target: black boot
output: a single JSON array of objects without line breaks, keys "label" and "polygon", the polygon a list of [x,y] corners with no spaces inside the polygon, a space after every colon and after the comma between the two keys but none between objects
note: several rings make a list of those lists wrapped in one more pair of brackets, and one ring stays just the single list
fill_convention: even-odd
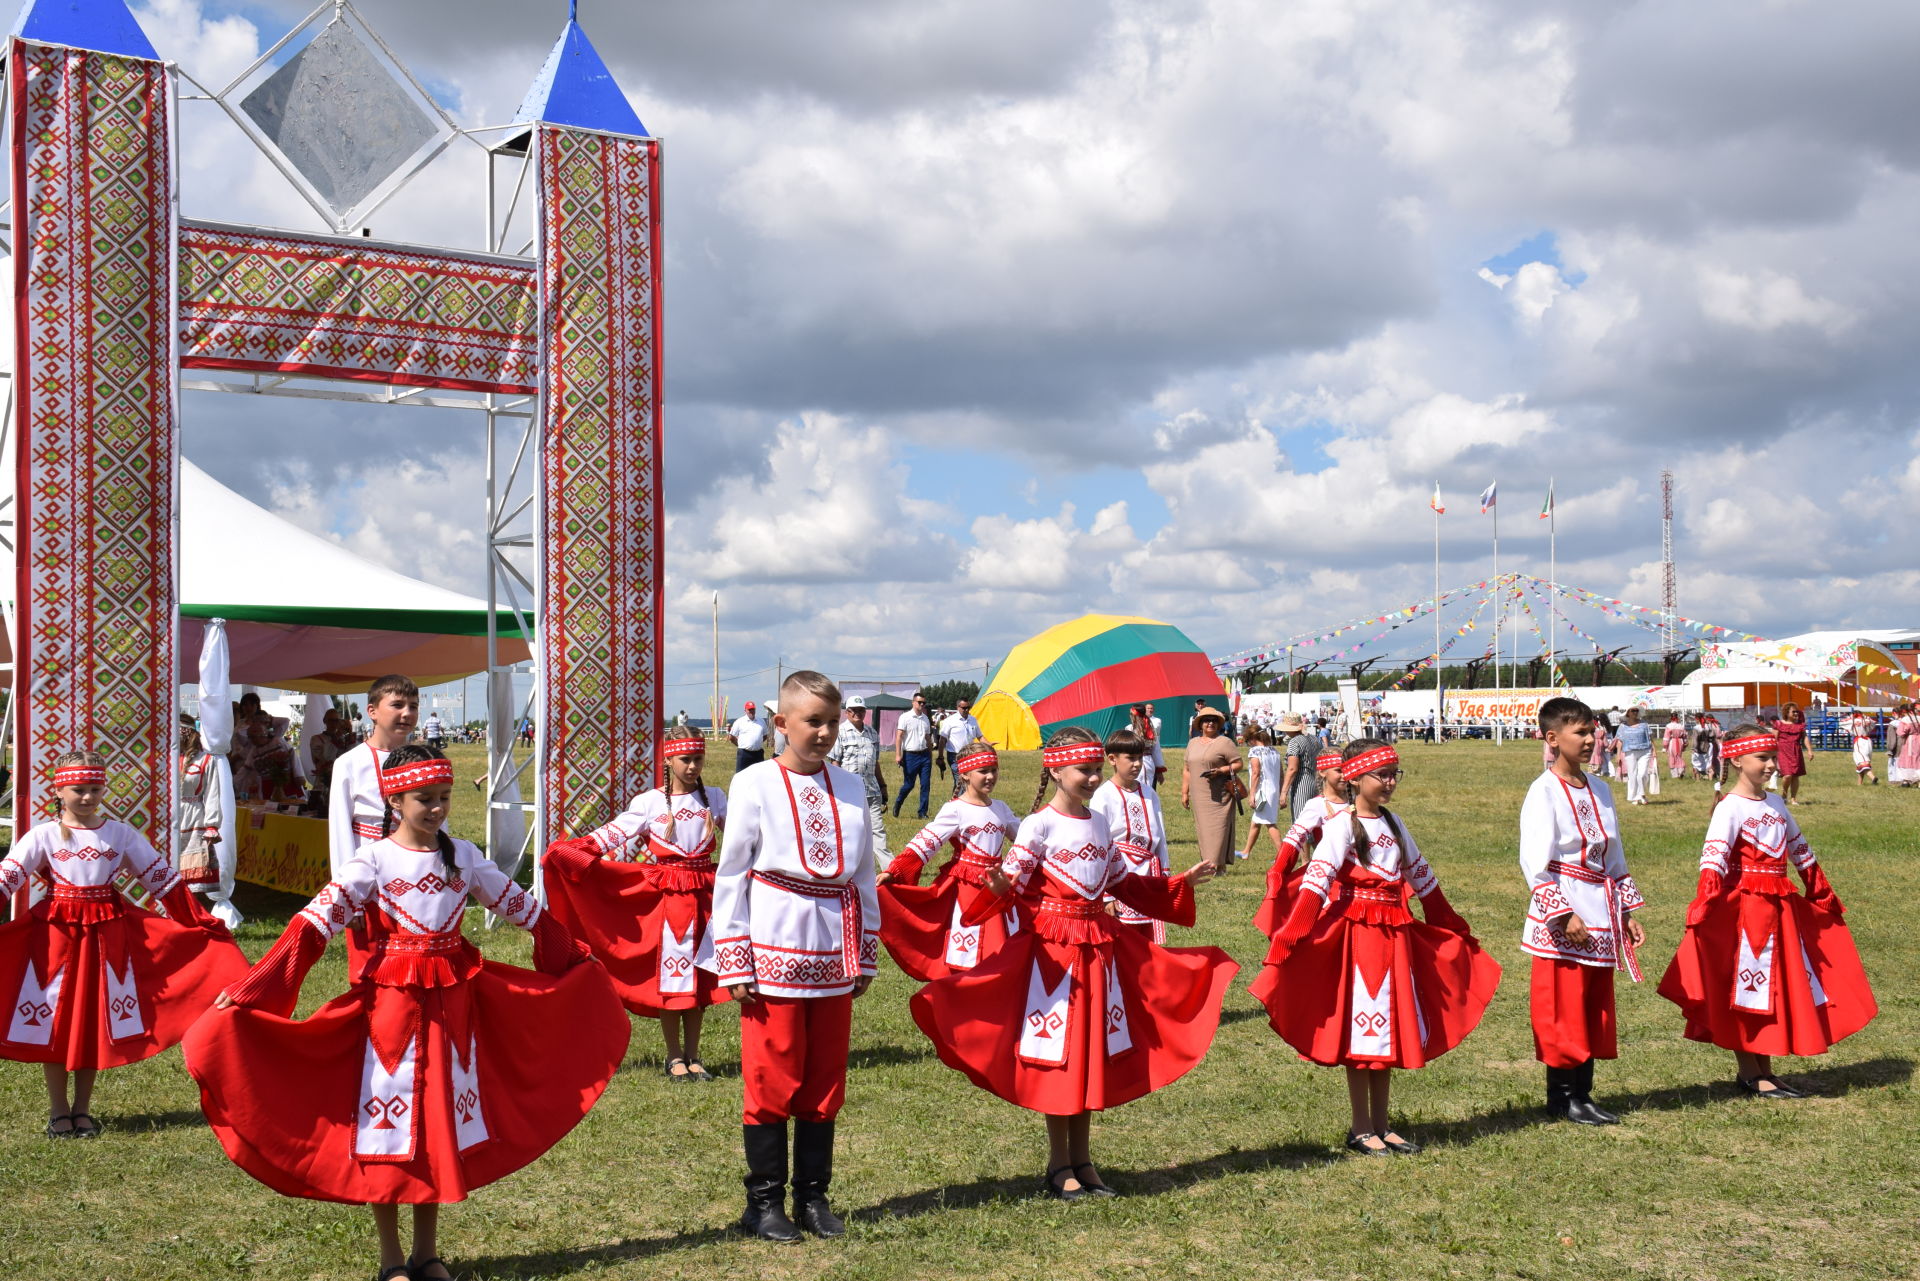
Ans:
[{"label": "black boot", "polygon": [[822,1238],[837,1238],[845,1235],[845,1224],[831,1209],[826,1195],[831,1182],[835,1126],[833,1122],[796,1121],[794,1143],[794,1200],[795,1216],[806,1230]]},{"label": "black boot", "polygon": [[1592,1058],[1571,1071],[1573,1086],[1567,1116],[1580,1124],[1596,1125],[1618,1124],[1621,1118],[1596,1104],[1591,1097],[1595,1064]]},{"label": "black boot", "polygon": [[743,1181],[746,1189],[746,1209],[740,1222],[741,1229],[764,1240],[789,1243],[801,1240],[801,1235],[786,1215],[784,1206],[788,1169],[787,1128],[785,1122],[743,1125],[745,1150],[749,1172]]},{"label": "black boot", "polygon": [[1573,1090],[1573,1069],[1564,1069],[1547,1066],[1546,1070],[1546,1110],[1550,1115],[1561,1118],[1568,1118],[1570,1101]]}]

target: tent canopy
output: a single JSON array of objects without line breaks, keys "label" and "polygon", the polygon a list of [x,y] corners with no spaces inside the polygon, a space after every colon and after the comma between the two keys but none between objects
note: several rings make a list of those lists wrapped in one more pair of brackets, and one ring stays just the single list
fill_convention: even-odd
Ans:
[{"label": "tent canopy", "polygon": [[[195,682],[204,619],[227,619],[233,681],[328,695],[363,692],[373,679],[388,672],[402,672],[427,686],[486,671],[487,608],[483,601],[409,577],[366,560],[251,503],[183,458],[181,462],[181,682]],[[524,662],[531,652],[511,611],[498,614],[501,662]],[[0,575],[0,593],[12,593],[14,577]]]},{"label": "tent canopy", "polygon": [[1177,628],[1160,621],[1133,616],[1089,615],[1058,625],[1014,647],[992,672],[973,710],[987,739],[1008,750],[1037,750],[1051,733],[1067,724],[1080,725],[1101,737],[1127,725],[1132,704],[1154,701],[1168,704],[1169,722],[1180,723],[1198,700],[1228,711],[1223,686],[1206,654]]}]

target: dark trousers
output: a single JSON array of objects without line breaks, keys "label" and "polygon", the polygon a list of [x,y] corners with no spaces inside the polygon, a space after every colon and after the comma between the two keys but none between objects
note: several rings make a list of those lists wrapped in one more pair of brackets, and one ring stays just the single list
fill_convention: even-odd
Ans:
[{"label": "dark trousers", "polygon": [[758,749],[751,751],[736,749],[736,761],[735,772],[738,773],[749,765],[761,763],[765,758],[764,749]]},{"label": "dark trousers", "polygon": [[917,779],[920,790],[918,806],[918,817],[927,818],[933,766],[931,750],[902,752],[901,767],[903,777],[900,789],[894,801],[893,813],[897,816],[913,788]]}]

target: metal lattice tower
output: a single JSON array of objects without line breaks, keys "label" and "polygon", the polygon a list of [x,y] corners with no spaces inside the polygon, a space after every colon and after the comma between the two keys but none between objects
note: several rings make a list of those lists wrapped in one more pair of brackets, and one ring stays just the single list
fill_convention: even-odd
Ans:
[{"label": "metal lattice tower", "polygon": [[1676,624],[1677,590],[1673,553],[1673,473],[1669,470],[1662,470],[1661,477],[1663,523],[1662,542],[1663,598],[1663,649],[1670,653],[1674,650],[1676,641],[1675,632]]}]

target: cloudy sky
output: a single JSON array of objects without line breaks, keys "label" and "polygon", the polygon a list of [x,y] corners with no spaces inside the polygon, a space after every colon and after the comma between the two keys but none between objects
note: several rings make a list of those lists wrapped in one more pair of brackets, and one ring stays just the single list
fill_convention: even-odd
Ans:
[{"label": "cloudy sky", "polygon": [[[1568,0],[812,0],[582,0],[582,21],[668,156],[669,682],[705,679],[709,592],[723,594],[725,672],[804,662],[838,673],[916,675],[977,665],[1038,628],[1088,610],[1139,612],[1175,622],[1216,655],[1419,598],[1432,587],[1432,485],[1446,495],[1446,582],[1487,575],[1487,523],[1471,499],[1498,478],[1508,567],[1547,572],[1541,497],[1557,481],[1561,579],[1651,604],[1659,599],[1659,470],[1676,472],[1681,611],[1772,636],[1824,625],[1914,625],[1920,252],[1920,7],[1904,2]],[[460,416],[196,396],[187,399],[188,453],[242,492],[401,570],[477,590],[480,456],[476,428]],[[360,0],[361,11],[464,125],[508,120],[565,17],[563,0]],[[316,219],[207,104],[189,104],[183,150],[186,212],[317,229]],[[208,84],[230,78],[304,12],[304,4],[158,0],[135,9],[160,50]],[[373,221],[376,234],[474,245],[482,223],[473,148]]]}]

